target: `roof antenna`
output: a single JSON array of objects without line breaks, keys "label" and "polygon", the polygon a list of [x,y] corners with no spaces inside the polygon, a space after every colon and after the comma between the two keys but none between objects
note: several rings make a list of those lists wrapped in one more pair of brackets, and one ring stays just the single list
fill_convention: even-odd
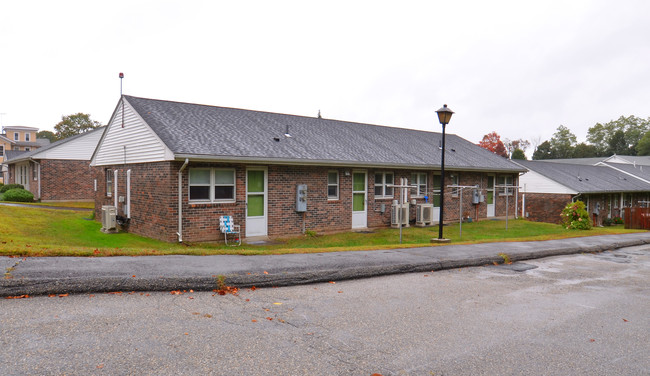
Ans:
[{"label": "roof antenna", "polygon": [[317,118],[322,119],[321,112],[319,108]]},{"label": "roof antenna", "polygon": [[121,125],[123,129],[124,127],[124,101],[122,97],[122,86],[124,75],[121,71],[119,74],[120,82],[120,95],[122,102],[122,114],[121,118],[122,123]]}]

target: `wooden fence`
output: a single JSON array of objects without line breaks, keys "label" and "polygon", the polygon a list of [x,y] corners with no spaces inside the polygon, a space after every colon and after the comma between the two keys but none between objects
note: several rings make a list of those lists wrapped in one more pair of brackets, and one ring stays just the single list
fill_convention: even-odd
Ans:
[{"label": "wooden fence", "polygon": [[629,207],[624,209],[624,227],[627,229],[650,229],[650,208],[639,208],[635,207],[629,208]]}]

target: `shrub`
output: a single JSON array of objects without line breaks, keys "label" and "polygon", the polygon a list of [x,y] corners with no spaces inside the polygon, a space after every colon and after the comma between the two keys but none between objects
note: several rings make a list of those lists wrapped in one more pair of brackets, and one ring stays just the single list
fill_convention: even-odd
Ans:
[{"label": "shrub", "polygon": [[616,224],[622,224],[624,223],[623,219],[619,216],[616,216],[612,218],[613,223]]},{"label": "shrub", "polygon": [[613,219],[609,218],[604,218],[603,221],[603,225],[606,226],[612,226],[613,224]]},{"label": "shrub", "polygon": [[3,198],[4,201],[23,202],[34,202],[34,197],[32,193],[24,189],[20,188],[15,188],[9,190],[4,193]]},{"label": "shrub", "polygon": [[8,184],[0,187],[0,193],[4,193],[11,189],[15,189],[17,188],[24,189],[24,186],[19,184]]},{"label": "shrub", "polygon": [[589,215],[585,208],[585,204],[581,201],[578,201],[567,204],[563,210],[561,216],[562,225],[568,229],[577,229],[586,230],[591,229],[592,225]]}]

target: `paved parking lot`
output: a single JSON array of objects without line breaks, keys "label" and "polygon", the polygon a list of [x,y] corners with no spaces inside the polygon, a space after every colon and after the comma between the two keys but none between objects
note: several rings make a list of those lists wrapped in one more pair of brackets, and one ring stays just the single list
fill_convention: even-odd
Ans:
[{"label": "paved parking lot", "polygon": [[649,375],[650,346],[647,337],[650,326],[650,246],[639,246],[608,252],[546,258],[508,266],[484,266],[291,287],[240,290],[238,294],[221,296],[208,292],[177,292],[92,294],[0,300],[0,375],[40,374],[109,374],[328,375],[467,375]]}]

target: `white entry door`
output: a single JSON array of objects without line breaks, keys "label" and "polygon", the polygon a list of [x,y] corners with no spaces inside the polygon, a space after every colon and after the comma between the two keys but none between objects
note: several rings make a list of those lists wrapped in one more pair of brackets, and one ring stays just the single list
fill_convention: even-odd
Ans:
[{"label": "white entry door", "polygon": [[352,181],[352,228],[367,228],[367,174],[363,171],[357,171],[352,173]]},{"label": "white entry door", "polygon": [[486,178],[488,179],[487,184],[486,200],[487,208],[487,217],[495,217],[495,201],[494,203],[495,195],[495,190],[494,186],[495,178],[492,174]]},{"label": "white entry door", "polygon": [[247,169],[246,186],[246,237],[259,236],[268,236],[267,226],[268,222],[267,203],[267,172],[266,168],[252,168]]}]

